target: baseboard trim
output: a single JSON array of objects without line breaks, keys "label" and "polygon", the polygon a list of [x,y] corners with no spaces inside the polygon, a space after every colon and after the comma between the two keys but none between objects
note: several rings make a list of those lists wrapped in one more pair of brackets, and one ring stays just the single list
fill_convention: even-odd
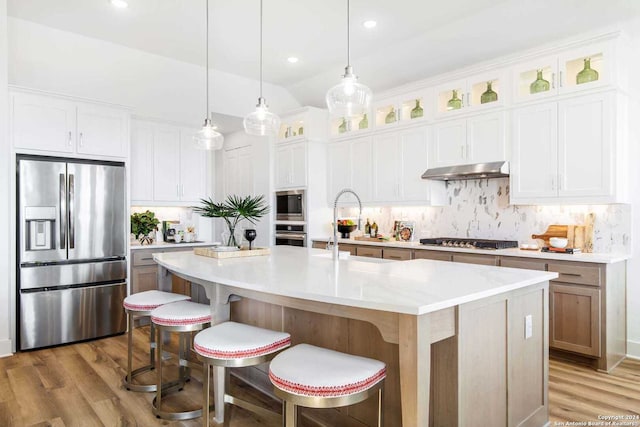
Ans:
[{"label": "baseboard trim", "polygon": [[12,341],[9,339],[2,339],[4,340],[0,340],[0,358],[3,357],[11,356],[13,354],[12,351]]},{"label": "baseboard trim", "polygon": [[640,342],[628,340],[627,343],[627,357],[635,359],[640,359]]}]

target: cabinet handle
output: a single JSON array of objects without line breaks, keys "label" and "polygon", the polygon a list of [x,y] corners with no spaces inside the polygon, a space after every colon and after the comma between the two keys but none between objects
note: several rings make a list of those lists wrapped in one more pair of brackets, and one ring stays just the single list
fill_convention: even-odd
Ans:
[{"label": "cabinet handle", "polygon": [[554,176],[551,176],[551,190],[554,191],[555,191],[555,180]]},{"label": "cabinet handle", "polygon": [[176,184],[176,192],[178,198],[180,195],[180,189],[179,184]]},{"label": "cabinet handle", "polygon": [[464,107],[465,104],[465,96],[464,92],[461,96],[461,102]]},{"label": "cabinet handle", "polygon": [[181,196],[184,197],[185,193],[184,188],[184,184],[181,184]]},{"label": "cabinet handle", "polygon": [[559,83],[558,81],[559,87],[563,87],[563,72],[561,71],[559,71]]},{"label": "cabinet handle", "polygon": [[70,130],[68,133],[68,145],[71,146],[72,146],[72,133]]},{"label": "cabinet handle", "polygon": [[81,131],[79,134],[79,143],[80,147],[83,147],[83,134]]},{"label": "cabinet handle", "polygon": [[558,190],[562,190],[562,186],[563,176],[562,174],[559,174],[558,181]]},{"label": "cabinet handle", "polygon": [[472,106],[470,105],[470,101],[471,95],[470,97],[470,92],[467,92],[467,105],[468,107]]},{"label": "cabinet handle", "polygon": [[552,89],[555,89],[555,82],[556,74],[554,73],[552,73],[551,81],[552,85]]}]

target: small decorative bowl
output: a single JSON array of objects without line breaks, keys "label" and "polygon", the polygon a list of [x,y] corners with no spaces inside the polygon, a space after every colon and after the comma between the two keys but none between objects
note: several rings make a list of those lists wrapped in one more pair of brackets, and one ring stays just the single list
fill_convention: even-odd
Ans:
[{"label": "small decorative bowl", "polygon": [[355,225],[339,225],[338,224],[337,229],[341,234],[341,238],[346,239],[350,238],[349,233],[353,231],[358,227]]},{"label": "small decorative bowl", "polygon": [[568,243],[568,238],[552,237],[549,240],[549,242],[552,247],[559,248],[564,248],[566,247]]}]

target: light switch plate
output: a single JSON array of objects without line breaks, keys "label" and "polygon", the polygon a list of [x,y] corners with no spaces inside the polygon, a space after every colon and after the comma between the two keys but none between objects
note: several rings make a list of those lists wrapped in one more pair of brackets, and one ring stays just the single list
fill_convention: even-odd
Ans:
[{"label": "light switch plate", "polygon": [[531,338],[533,334],[532,315],[528,315],[526,316],[525,317],[525,339],[527,339]]}]

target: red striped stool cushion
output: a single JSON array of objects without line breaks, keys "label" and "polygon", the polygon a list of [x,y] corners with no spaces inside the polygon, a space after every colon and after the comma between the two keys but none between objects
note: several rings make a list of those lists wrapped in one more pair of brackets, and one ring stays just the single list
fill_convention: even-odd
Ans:
[{"label": "red striped stool cushion", "polygon": [[194,339],[194,348],[198,354],[206,357],[218,359],[238,359],[261,356],[276,352],[290,345],[290,334],[261,328],[234,322],[226,322],[212,326],[198,333]]},{"label": "red striped stool cushion", "polygon": [[211,309],[209,305],[205,304],[201,304],[189,301],[179,301],[172,303],[163,305],[155,309],[151,313],[151,319],[153,323],[163,326],[190,326],[211,322]]},{"label": "red striped stool cushion", "polygon": [[372,387],[386,377],[386,365],[382,362],[372,359],[342,353],[306,344],[300,344],[282,352],[273,359],[270,365],[269,376],[272,383],[281,390],[290,393],[304,396],[335,397],[349,395],[364,391]]},{"label": "red striped stool cushion", "polygon": [[185,295],[155,290],[151,290],[133,294],[125,298],[123,305],[125,309],[135,311],[150,311],[162,305],[179,301],[192,299],[189,296]]}]

